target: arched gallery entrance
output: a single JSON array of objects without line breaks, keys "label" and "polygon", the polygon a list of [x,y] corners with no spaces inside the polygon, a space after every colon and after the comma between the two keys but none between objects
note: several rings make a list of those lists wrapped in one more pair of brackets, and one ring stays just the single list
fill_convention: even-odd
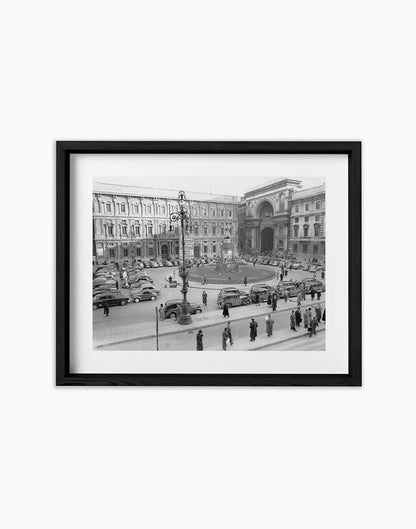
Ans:
[{"label": "arched gallery entrance", "polygon": [[261,233],[261,252],[272,252],[273,250],[273,229],[271,228],[264,228]]},{"label": "arched gallery entrance", "polygon": [[167,245],[165,244],[161,246],[161,255],[162,259],[167,259],[169,256],[169,250]]}]

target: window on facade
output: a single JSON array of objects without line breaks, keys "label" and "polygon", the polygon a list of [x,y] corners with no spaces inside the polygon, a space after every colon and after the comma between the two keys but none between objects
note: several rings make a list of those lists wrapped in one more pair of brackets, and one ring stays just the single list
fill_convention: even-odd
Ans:
[{"label": "window on facade", "polygon": [[149,204],[147,207],[147,213],[150,214],[151,214],[151,207]]},{"label": "window on facade", "polygon": [[299,223],[299,217],[295,217],[294,219],[294,223]]},{"label": "window on facade", "polygon": [[309,222],[309,216],[305,216],[304,218],[304,222]]},{"label": "window on facade", "polygon": [[136,256],[139,256],[137,257],[141,256],[141,248],[136,247]]},{"label": "window on facade", "polygon": [[153,247],[149,247],[148,250],[148,252],[149,256],[153,256],[154,255],[154,251]]},{"label": "window on facade", "polygon": [[224,235],[224,227],[222,227],[221,230],[221,235]]},{"label": "window on facade", "polygon": [[106,212],[109,213],[111,212],[111,204],[107,203],[105,205]]},{"label": "window on facade", "polygon": [[298,237],[299,233],[299,227],[300,226],[296,225],[294,227],[294,236],[297,237]]},{"label": "window on facade", "polygon": [[148,236],[152,236],[153,234],[153,226],[149,225],[148,227],[147,225],[147,234]]},{"label": "window on facade", "polygon": [[315,204],[315,209],[319,210],[321,208],[321,204],[320,201],[317,201]]},{"label": "window on facade", "polygon": [[216,210],[214,210],[216,209],[212,210],[212,216],[215,217],[216,215]]},{"label": "window on facade", "polygon": [[161,210],[162,215],[165,215],[166,213],[166,208],[167,207],[163,206],[162,205]]},{"label": "window on facade", "polygon": [[128,257],[129,254],[128,249],[129,248],[123,248],[123,255],[124,257]]},{"label": "window on facade", "polygon": [[315,224],[314,227],[314,235],[315,237],[319,237],[320,233],[320,228],[319,224]]},{"label": "window on facade", "polygon": [[203,234],[206,235],[208,234],[208,230],[206,226],[205,226],[203,230]]},{"label": "window on facade", "polygon": [[299,211],[299,205],[295,205],[295,212],[298,213]]},{"label": "window on facade", "polygon": [[213,254],[214,253],[216,253],[216,247],[215,243],[212,247]]},{"label": "window on facade", "polygon": [[223,218],[224,214],[224,210],[221,210],[221,215]]},{"label": "window on facade", "polygon": [[204,254],[207,254],[208,252],[208,247],[209,246],[205,245],[204,244],[203,249]]},{"label": "window on facade", "polygon": [[232,236],[232,226],[230,226],[229,229],[229,235]]},{"label": "window on facade", "polygon": [[114,232],[113,225],[109,225],[108,228],[108,235],[110,236],[114,236]]},{"label": "window on facade", "polygon": [[232,211],[227,212],[229,213],[229,217],[233,216],[232,215]]},{"label": "window on facade", "polygon": [[319,215],[315,215],[315,220],[316,222],[320,222],[320,215],[318,214]]},{"label": "window on facade", "polygon": [[125,213],[126,211],[126,206],[125,204],[121,204],[120,209],[122,213]]},{"label": "window on facade", "polygon": [[212,232],[213,236],[216,236],[216,226],[213,226],[212,228]]},{"label": "window on facade", "polygon": [[139,208],[138,204],[135,204],[134,207],[134,211],[137,215],[139,212]]},{"label": "window on facade", "polygon": [[294,244],[293,247],[293,252],[297,252],[298,251],[298,247],[297,244]]},{"label": "window on facade", "polygon": [[194,235],[197,236],[199,235],[199,228],[198,226],[194,226]]},{"label": "window on facade", "polygon": [[315,244],[313,246],[313,253],[316,253],[314,254],[318,253],[318,246],[319,245]]},{"label": "window on facade", "polygon": [[309,211],[309,203],[306,203],[305,206],[305,211]]},{"label": "window on facade", "polygon": [[159,230],[160,228],[160,234],[165,234],[166,232],[166,225],[160,225]]},{"label": "window on facade", "polygon": [[128,235],[127,234],[127,227],[126,225],[122,225],[121,228],[121,234],[124,236]]},{"label": "window on facade", "polygon": [[115,256],[115,250],[111,248],[110,250],[109,248],[109,256],[110,258],[114,258]]},{"label": "window on facade", "polygon": [[307,253],[308,249],[308,245],[307,244],[303,244],[302,247],[302,249],[303,253]]},{"label": "window on facade", "polygon": [[308,237],[308,233],[309,227],[308,225],[304,225],[303,228],[304,233],[304,237]]},{"label": "window on facade", "polygon": [[140,236],[140,227],[139,225],[135,225],[134,231],[135,229],[135,234],[136,236]]}]

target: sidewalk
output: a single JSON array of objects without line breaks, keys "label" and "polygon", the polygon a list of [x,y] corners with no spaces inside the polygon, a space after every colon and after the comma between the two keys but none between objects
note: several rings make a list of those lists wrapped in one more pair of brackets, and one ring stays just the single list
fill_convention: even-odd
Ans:
[{"label": "sidewalk", "polygon": [[[94,325],[93,342],[95,347],[100,348],[107,346],[146,339],[155,337],[156,333],[156,320],[148,321],[135,324],[108,328],[103,325],[109,323],[108,320]],[[188,325],[180,325],[174,320],[159,321],[159,336],[174,335],[180,333],[188,333],[195,330],[204,329],[215,326],[224,325],[224,320],[221,310],[217,310],[204,312],[192,316],[192,322]],[[265,302],[258,306],[252,305],[230,308],[231,322],[236,322],[250,318],[257,318],[271,314],[276,314],[292,311],[297,307],[294,298],[293,301],[283,302],[279,302],[277,311],[273,313]],[[318,302],[306,301],[301,307],[302,313],[306,307],[313,307],[320,304],[323,310],[325,307],[325,299],[322,299]]]}]

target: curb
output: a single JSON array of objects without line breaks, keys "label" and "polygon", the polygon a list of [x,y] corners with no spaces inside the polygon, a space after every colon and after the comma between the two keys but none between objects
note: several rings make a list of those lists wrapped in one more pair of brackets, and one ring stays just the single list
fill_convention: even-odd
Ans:
[{"label": "curb", "polygon": [[[143,340],[155,337],[155,333],[143,336],[137,337],[124,339],[106,343],[95,346],[96,349],[103,348],[109,346]],[[269,309],[268,311],[257,314],[254,316],[247,316],[236,318],[232,320],[228,320],[235,322],[244,320],[248,318],[264,316],[268,314],[274,314]],[[170,331],[163,333],[159,333],[159,337],[164,336],[172,335],[182,333],[188,326],[184,326],[181,328]],[[203,329],[219,325],[223,325],[224,321],[223,320],[199,326],[199,327]],[[293,310],[295,310],[291,307],[279,310],[274,313],[276,315],[280,313],[288,312]],[[303,305],[302,308],[307,307],[311,307],[315,306],[311,304],[309,305]],[[293,338],[287,338],[292,339],[298,337],[293,335]],[[191,329],[192,330],[196,330],[196,327]]]}]

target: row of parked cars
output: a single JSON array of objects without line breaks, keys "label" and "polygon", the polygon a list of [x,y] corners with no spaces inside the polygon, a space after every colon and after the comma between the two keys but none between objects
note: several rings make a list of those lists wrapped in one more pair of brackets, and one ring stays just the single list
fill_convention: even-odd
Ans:
[{"label": "row of parked cars", "polygon": [[261,256],[257,257],[251,256],[240,260],[241,264],[245,264],[252,263],[267,265],[278,267],[282,267],[293,270],[300,270],[312,272],[325,271],[325,262],[314,262],[310,263],[306,262],[299,262],[295,260],[285,259],[278,259],[274,257],[268,256]]},{"label": "row of parked cars", "polygon": [[281,281],[276,287],[266,284],[256,284],[252,286],[249,292],[232,287],[227,287],[220,290],[217,300],[217,305],[219,308],[230,307],[245,305],[255,302],[258,296],[260,302],[264,302],[268,300],[269,295],[276,293],[278,298],[283,298],[286,291],[288,297],[296,297],[301,290],[302,284],[306,294],[310,294],[312,290],[321,292],[325,291],[325,285],[320,281],[309,278],[305,278],[301,282]]},{"label": "row of parked cars", "polygon": [[175,259],[171,258],[167,259],[162,259],[156,258],[158,259],[135,259],[135,266],[141,269],[147,268],[170,267],[179,265],[179,261]]}]

